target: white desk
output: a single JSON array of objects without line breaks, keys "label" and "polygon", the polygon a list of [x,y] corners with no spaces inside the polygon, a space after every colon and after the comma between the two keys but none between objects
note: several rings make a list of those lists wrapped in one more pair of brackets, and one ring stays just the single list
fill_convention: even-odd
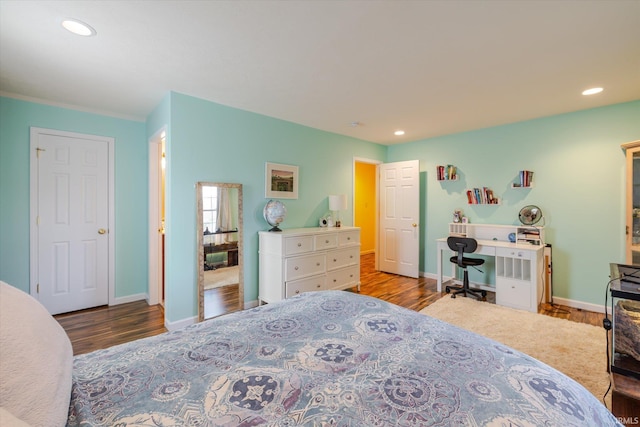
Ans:
[{"label": "white desk", "polygon": [[[477,250],[469,256],[478,255],[493,256],[495,260],[495,288],[484,285],[473,285],[479,288],[496,292],[496,304],[536,312],[542,297],[544,278],[543,260],[544,252],[544,245],[519,244],[496,240],[477,240],[478,244]],[[442,291],[443,276],[442,255],[444,250],[455,253],[449,249],[446,238],[437,239],[437,291]],[[452,278],[456,277],[455,273],[456,265],[449,262],[448,257],[446,261],[452,266]]]}]

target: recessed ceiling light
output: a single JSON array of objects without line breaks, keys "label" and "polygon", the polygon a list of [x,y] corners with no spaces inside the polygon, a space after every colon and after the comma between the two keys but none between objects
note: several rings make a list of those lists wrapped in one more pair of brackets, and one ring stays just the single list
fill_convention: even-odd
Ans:
[{"label": "recessed ceiling light", "polygon": [[582,94],[583,95],[591,95],[599,93],[603,91],[603,88],[599,87],[595,87],[583,91]]},{"label": "recessed ceiling light", "polygon": [[62,26],[69,31],[77,35],[84,36],[92,36],[96,35],[96,31],[92,27],[85,23],[81,21],[74,19],[66,19],[62,21]]},{"label": "recessed ceiling light", "polygon": [[393,133],[397,136],[401,136],[405,134],[405,131],[401,130],[398,130]]}]

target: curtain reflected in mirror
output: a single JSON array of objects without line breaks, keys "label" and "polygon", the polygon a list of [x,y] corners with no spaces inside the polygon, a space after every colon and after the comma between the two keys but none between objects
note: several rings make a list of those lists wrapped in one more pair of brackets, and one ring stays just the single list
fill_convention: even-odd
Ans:
[{"label": "curtain reflected in mirror", "polygon": [[243,305],[242,230],[242,184],[198,182],[197,187],[197,221],[198,273],[199,317],[200,321],[242,309]]}]

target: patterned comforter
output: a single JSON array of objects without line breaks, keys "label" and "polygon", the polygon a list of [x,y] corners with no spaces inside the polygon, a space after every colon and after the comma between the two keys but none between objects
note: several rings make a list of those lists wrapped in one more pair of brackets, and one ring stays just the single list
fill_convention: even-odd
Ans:
[{"label": "patterned comforter", "polygon": [[442,426],[455,425],[478,426],[599,426],[620,425],[607,409],[582,386],[549,366],[501,344],[427,316],[369,297],[342,291],[309,293],[284,301],[228,315],[176,331],[75,357],[72,396],[68,425],[109,426],[391,426]]}]

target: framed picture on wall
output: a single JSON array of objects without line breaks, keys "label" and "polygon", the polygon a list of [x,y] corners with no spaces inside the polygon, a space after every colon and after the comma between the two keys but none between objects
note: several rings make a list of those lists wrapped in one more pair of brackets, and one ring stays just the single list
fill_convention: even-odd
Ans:
[{"label": "framed picture on wall", "polygon": [[267,162],[266,164],[265,189],[265,198],[290,199],[298,199],[298,194],[299,179],[298,176],[298,166],[279,164]]}]

